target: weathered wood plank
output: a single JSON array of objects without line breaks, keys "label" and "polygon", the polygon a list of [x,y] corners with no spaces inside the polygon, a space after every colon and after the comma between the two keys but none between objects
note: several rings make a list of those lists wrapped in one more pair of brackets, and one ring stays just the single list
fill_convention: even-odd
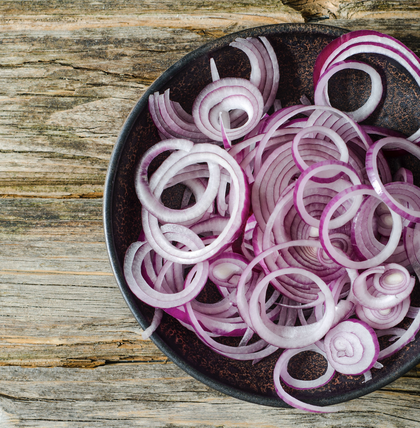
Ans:
[{"label": "weathered wood plank", "polygon": [[420,4],[416,1],[380,1],[374,0],[370,1],[350,0],[284,0],[284,4],[294,8],[301,13],[306,20],[312,20],[321,18],[340,19],[346,19],[351,20],[363,18],[365,19],[382,20],[399,18],[418,19],[420,12]]},{"label": "weathered wood plank", "polygon": [[350,29],[371,28],[396,36],[419,54],[419,3],[414,1],[366,2],[335,0],[290,2],[243,0],[205,2],[201,0],[162,1],[100,0],[94,2],[49,0],[31,1],[17,0],[0,3],[0,189],[0,414],[1,428],[20,427],[66,428],[91,427],[235,427],[322,426],[417,427],[420,423],[420,366],[384,389],[346,404],[345,411],[335,415],[313,415],[290,409],[265,408],[224,396],[188,376],[173,364],[148,340],[140,339],[141,330],[126,306],[112,275],[105,248],[101,219],[102,188],[109,157],[120,129],[130,110],[155,78],[179,58],[204,43],[234,31],[259,25],[309,20]]},{"label": "weathered wood plank", "polygon": [[[108,162],[113,146],[126,117],[151,82],[167,68],[190,51],[215,38],[234,31],[259,25],[283,22],[304,22],[300,14],[278,2],[242,2],[239,9],[237,3],[189,1],[174,4],[170,2],[109,2],[89,3],[85,11],[85,2],[58,2],[40,1],[30,5],[26,2],[3,2],[0,6],[0,55],[2,59],[0,70],[0,150],[0,196],[48,196],[57,197],[100,196]],[[178,15],[187,9],[189,13]]]},{"label": "weathered wood plank", "polygon": [[[200,45],[224,34],[252,26],[282,22],[303,22],[301,15],[275,1],[262,4],[246,2],[235,8],[236,3],[212,3],[212,8],[205,2],[191,1],[177,4],[173,11],[169,9],[169,2],[146,2],[140,7],[130,2],[109,2],[89,6],[85,14],[81,15],[78,4],[49,2],[39,2],[23,10],[23,2],[3,2],[0,6],[0,25],[2,67],[0,67],[0,141],[0,196],[100,197],[109,157],[119,132],[129,112],[153,80],[177,60]],[[372,27],[393,34],[397,33],[418,53],[419,45],[417,37],[418,20],[389,20],[330,20],[320,22],[347,28]],[[189,14],[179,14],[184,10],[191,10]]]},{"label": "weathered wood plank", "polygon": [[419,2],[415,0],[397,1],[356,1],[358,0],[346,1],[341,0],[339,5],[337,18],[344,19],[357,19],[361,18],[368,19],[380,20],[400,18],[418,19],[420,15],[420,6]]},{"label": "weathered wood plank", "polygon": [[[0,224],[0,334],[0,405],[13,427],[78,427],[112,426],[124,421],[125,426],[165,426],[171,420],[174,427],[195,426],[254,426],[260,419],[267,426],[274,426],[280,416],[283,424],[295,420],[301,425],[343,422],[344,428],[368,414],[378,414],[387,407],[386,426],[397,426],[403,420],[409,428],[419,422],[420,414],[416,409],[407,420],[403,419],[402,410],[411,407],[418,409],[420,382],[416,369],[381,391],[350,403],[346,407],[346,412],[336,416],[307,415],[294,410],[267,409],[226,397],[194,380],[169,362],[150,340],[141,340],[141,330],[126,306],[112,276],[103,239],[100,200],[15,199],[0,199],[0,208],[3,214]],[[253,416],[244,421],[241,415],[244,411]]]},{"label": "weathered wood plank", "polygon": [[40,0],[29,3],[24,0],[10,0],[3,2],[2,10],[6,14],[4,18],[8,19],[15,14],[20,16],[31,15],[36,15],[40,17],[41,22],[46,20],[43,14],[50,16],[58,16],[62,15],[71,16],[87,16],[91,15],[102,16],[118,15],[122,13],[133,16],[146,13],[150,13],[165,12],[188,15],[194,12],[237,12],[238,10],[249,13],[254,13],[270,11],[274,12],[288,11],[289,13],[294,11],[288,7],[283,5],[281,1],[275,0],[234,0],[230,2],[226,2],[222,0],[214,0],[211,2],[200,0],[182,0],[174,2],[173,0],[144,0],[140,3],[134,0],[101,0],[89,2],[82,0],[77,0],[73,1],[69,0]]},{"label": "weathered wood plank", "polygon": [[17,199],[0,199],[0,292],[0,365],[90,367],[120,360],[143,361],[167,361],[150,341],[141,340],[141,330],[125,303],[113,277],[105,248],[101,216],[102,200],[91,200]]},{"label": "weathered wood plank", "polygon": [[304,428],[316,426],[339,426],[345,428],[364,426],[383,428],[400,427],[417,427],[420,421],[419,395],[414,393],[396,393],[392,391],[382,390],[345,404],[343,410],[336,414],[309,414],[295,409],[271,408],[240,401],[217,392],[188,376],[173,364],[115,364],[96,368],[92,370],[54,368],[50,369],[33,368],[0,367],[1,408],[11,427],[113,427],[232,427],[259,427],[298,426]]}]

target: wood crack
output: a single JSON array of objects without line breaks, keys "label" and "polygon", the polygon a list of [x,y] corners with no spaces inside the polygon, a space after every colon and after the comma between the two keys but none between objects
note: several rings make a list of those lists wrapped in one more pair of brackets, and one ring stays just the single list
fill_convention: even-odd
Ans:
[{"label": "wood crack", "polygon": [[[152,83],[156,79],[148,79],[136,74],[126,72],[122,73],[115,72],[95,67],[78,66],[68,62],[63,62],[59,60],[38,60],[36,61],[25,61],[21,63],[17,64],[4,64],[0,65],[0,67],[5,68],[19,68],[23,66],[30,65],[57,65],[65,67],[69,67],[75,70],[78,70],[92,72],[98,72],[108,76],[115,76],[119,78],[131,79],[135,79],[137,83],[148,85]],[[191,50],[189,49],[185,50],[170,50],[166,51],[156,50],[145,50],[142,52],[155,53],[163,53],[167,52],[185,54]]]},{"label": "wood crack", "polygon": [[311,22],[317,20],[322,20],[331,18],[333,19],[337,18],[337,12],[340,4],[340,0],[323,0],[319,1],[311,0],[283,0],[284,4],[291,7],[295,10],[301,13],[306,22]]},{"label": "wood crack", "polygon": [[[56,195],[52,194],[46,195],[39,195],[37,194],[33,195],[29,194],[23,196],[26,198],[33,199],[54,199],[58,200],[67,199],[103,199],[103,192],[90,192],[88,193],[83,193],[77,194],[73,193],[66,195],[59,195],[61,194]],[[11,199],[22,198],[22,194],[15,194],[1,193],[0,191],[0,199]]]}]

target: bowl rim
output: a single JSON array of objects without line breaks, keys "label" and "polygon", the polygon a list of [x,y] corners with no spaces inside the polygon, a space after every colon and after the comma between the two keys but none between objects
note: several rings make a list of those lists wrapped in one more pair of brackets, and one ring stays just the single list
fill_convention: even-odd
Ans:
[{"label": "bowl rim", "polygon": [[[138,117],[148,105],[148,97],[171,80],[172,76],[184,67],[192,60],[205,54],[216,48],[227,45],[238,37],[268,36],[296,32],[308,33],[312,31],[333,35],[337,37],[350,31],[336,26],[310,23],[281,23],[250,28],[229,34],[211,41],[190,52],[164,71],[150,86],[134,106],[121,129],[112,152],[105,180],[102,212],[105,241],[109,259],[114,276],[125,301],[140,326],[144,329],[148,327],[149,323],[142,313],[137,304],[136,299],[126,283],[121,264],[118,257],[113,237],[112,215],[113,194],[116,175],[125,143]],[[158,333],[153,333],[150,338],[158,348],[162,352],[174,363],[185,372],[204,384],[226,395],[248,402],[265,406],[290,408],[291,406],[278,397],[269,397],[241,390],[233,386],[227,385],[210,377],[184,361],[165,341]],[[307,401],[321,406],[338,404],[355,399],[375,391],[396,380],[415,366],[420,362],[420,353],[417,357],[400,366],[397,370],[373,382],[362,383],[360,387],[343,393],[337,397],[319,398]]]}]

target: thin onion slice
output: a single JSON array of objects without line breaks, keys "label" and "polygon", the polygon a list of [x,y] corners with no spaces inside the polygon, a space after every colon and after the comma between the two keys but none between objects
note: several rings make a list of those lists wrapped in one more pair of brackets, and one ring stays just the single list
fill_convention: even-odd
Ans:
[{"label": "thin onion slice", "polygon": [[[156,309],[151,324],[144,334],[147,338],[158,328],[164,312],[174,317],[213,351],[226,357],[255,364],[279,349],[284,349],[274,369],[274,384],[279,397],[293,406],[316,412],[331,412],[339,408],[307,405],[286,392],[283,384],[296,389],[317,388],[330,382],[335,371],[352,376],[363,376],[360,382],[370,382],[382,364],[377,362],[406,346],[420,328],[420,310],[409,306],[414,281],[409,272],[420,274],[420,252],[416,243],[420,221],[420,189],[416,186],[411,172],[403,168],[393,175],[383,150],[406,151],[420,159],[420,148],[395,131],[358,124],[376,110],[385,92],[379,73],[369,65],[348,59],[351,54],[365,51],[387,55],[402,64],[420,84],[420,64],[417,57],[395,40],[375,32],[357,32],[331,43],[318,57],[314,72],[315,105],[303,94],[299,94],[301,105],[282,108],[281,93],[277,94],[279,75],[276,53],[266,37],[237,39],[230,47],[243,50],[252,68],[249,80],[236,77],[221,77],[214,58],[210,58],[209,67],[212,80],[197,96],[190,114],[178,103],[170,99],[169,90],[149,96],[149,110],[162,141],[147,151],[136,170],[136,192],[140,202],[143,229],[136,243],[130,244],[124,260],[124,273],[129,286],[137,297]],[[371,77],[372,89],[367,102],[354,112],[342,112],[330,106],[328,83],[336,73],[347,69],[363,70]],[[327,361],[327,371],[314,381],[294,379],[287,370],[288,360],[300,352],[319,352]],[[390,335],[393,343],[379,352],[378,336]],[[173,205],[165,202],[174,185],[179,192]],[[406,331],[396,325],[406,318],[414,319]],[[199,295],[206,286],[212,300],[204,303]]]},{"label": "thin onion slice", "polygon": [[331,105],[328,93],[328,82],[330,78],[340,71],[350,69],[363,71],[368,74],[371,80],[371,93],[365,104],[354,111],[347,112],[348,115],[353,118],[356,122],[360,122],[366,119],[373,113],[380,103],[383,93],[383,86],[380,74],[370,65],[357,61],[344,61],[340,62],[336,62],[325,70],[325,72],[320,77],[315,86],[314,100],[315,104],[324,105]]},{"label": "thin onion slice", "polygon": [[340,373],[351,375],[359,375],[364,373],[372,368],[376,361],[379,353],[379,343],[376,335],[373,329],[365,323],[359,320],[350,319],[340,323],[332,329],[326,334],[324,342],[325,350],[329,363]]},{"label": "thin onion slice", "polygon": [[406,206],[399,202],[396,198],[391,195],[382,182],[379,175],[377,163],[377,156],[379,151],[388,145],[405,150],[420,159],[420,147],[405,139],[394,137],[386,137],[374,143],[369,149],[366,154],[366,168],[369,179],[378,196],[386,203],[388,207],[403,217],[414,222],[420,223],[420,210],[416,210]]},{"label": "thin onion slice", "polygon": [[387,244],[382,251],[373,257],[364,261],[355,261],[346,256],[332,245],[329,235],[329,222],[336,209],[345,201],[350,198],[354,198],[361,195],[371,195],[376,196],[376,192],[369,186],[365,185],[356,185],[344,190],[338,194],[332,199],[323,212],[321,217],[319,230],[320,234],[320,240],[323,247],[327,254],[337,263],[347,268],[360,269],[370,268],[387,260],[397,247],[402,233],[402,224],[401,217],[394,212],[391,212],[393,223],[392,231]]}]

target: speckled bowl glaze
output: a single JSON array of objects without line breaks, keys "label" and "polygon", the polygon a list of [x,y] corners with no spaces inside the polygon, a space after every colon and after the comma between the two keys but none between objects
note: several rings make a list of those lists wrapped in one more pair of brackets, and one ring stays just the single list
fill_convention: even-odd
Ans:
[{"label": "speckled bowl glaze", "polygon": [[[203,46],[187,55],[162,74],[153,84],[133,109],[122,130],[111,158],[105,187],[104,208],[104,222],[107,247],[114,274],[123,295],[135,318],[144,329],[148,326],[154,310],[141,302],[132,294],[124,278],[122,267],[125,251],[132,242],[136,241],[141,231],[140,205],[134,189],[134,171],[137,163],[148,148],[160,140],[148,110],[148,96],[156,91],[162,92],[170,86],[172,99],[179,102],[190,112],[194,98],[205,85],[211,82],[209,58],[214,57],[222,77],[232,76],[249,77],[250,68],[246,56],[237,49],[228,46],[237,37],[266,36],[277,53],[280,69],[280,81],[278,96],[284,106],[298,104],[302,94],[313,100],[312,72],[317,55],[332,40],[347,31],[342,29],[327,26],[304,24],[283,24],[250,29],[226,36]],[[219,391],[236,398],[263,405],[288,407],[275,393],[272,377],[273,368],[279,356],[280,351],[254,365],[250,362],[240,362],[228,359],[213,352],[194,335],[169,316],[165,315],[159,329],[151,336],[154,343],[175,363],[192,376]],[[329,405],[350,400],[378,389],[393,381],[420,362],[420,341],[417,339],[393,356],[384,361],[384,366],[381,370],[372,369],[372,380],[365,383],[363,376],[348,376],[337,374],[327,386],[307,391],[287,390],[301,400],[318,405]],[[369,119],[369,123],[398,130],[408,135],[420,127],[419,89],[397,64],[383,56],[366,59],[387,77],[386,97],[377,112]],[[332,99],[334,106],[348,111],[355,108],[369,93],[370,83],[363,75],[342,73],[332,84],[331,93],[338,95]],[[302,355],[292,360],[290,370],[296,377],[307,379],[322,374],[326,366],[324,361],[311,354]],[[418,162],[408,158],[395,157],[391,161],[395,168],[406,164],[420,177]],[[414,294],[413,306],[419,306],[418,290]]]}]

